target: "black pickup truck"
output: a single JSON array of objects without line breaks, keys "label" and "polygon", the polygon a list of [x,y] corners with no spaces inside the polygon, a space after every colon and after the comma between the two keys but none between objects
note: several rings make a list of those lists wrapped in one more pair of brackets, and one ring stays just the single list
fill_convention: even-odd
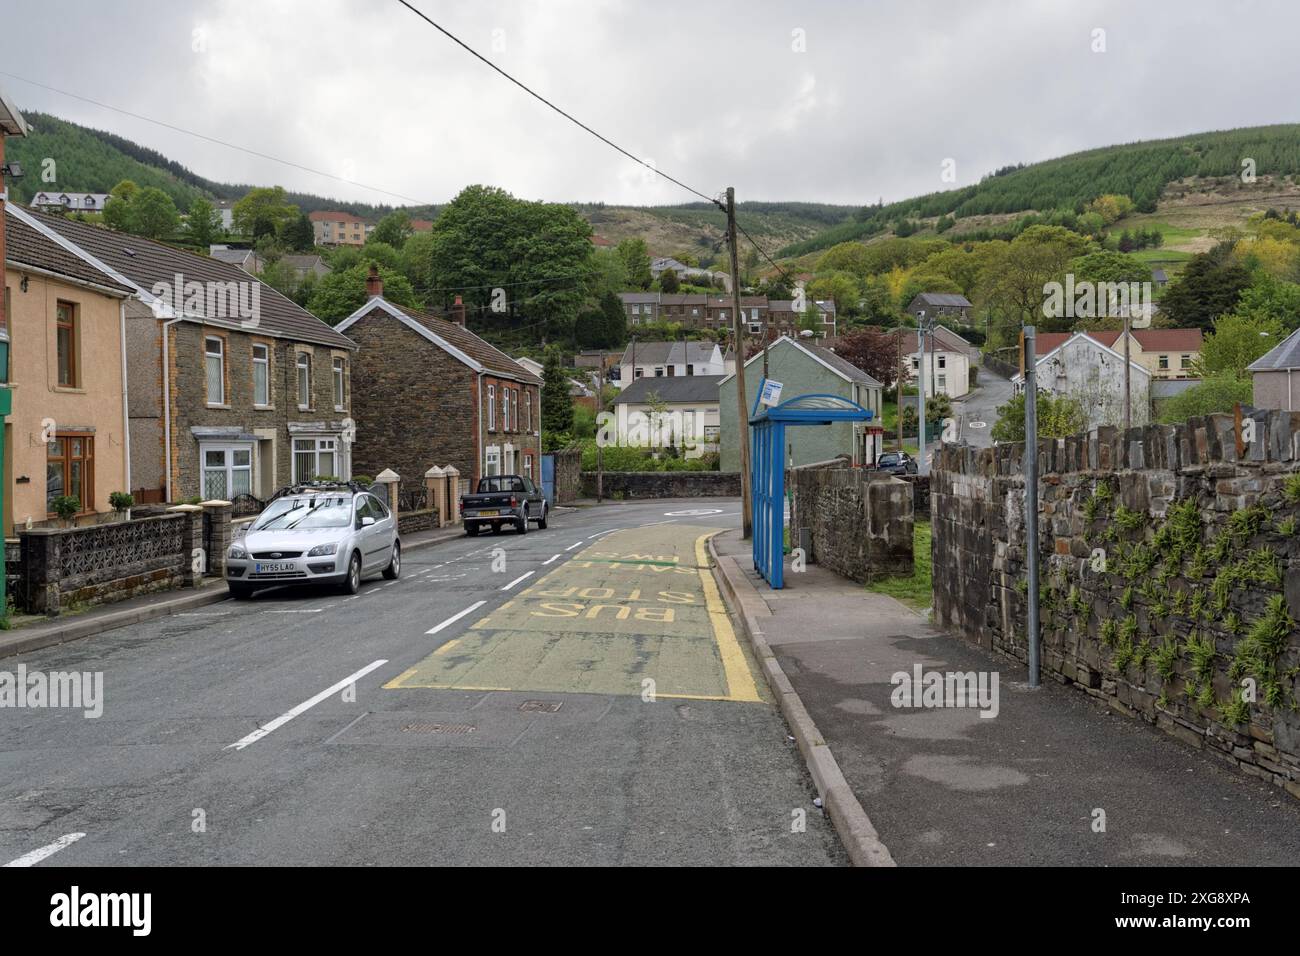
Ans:
[{"label": "black pickup truck", "polygon": [[466,534],[470,536],[477,535],[483,526],[490,525],[494,534],[499,532],[504,525],[511,524],[520,534],[527,533],[529,520],[536,522],[538,529],[546,529],[548,520],[548,506],[542,491],[529,478],[516,475],[487,476],[480,480],[475,493],[462,495],[460,499],[461,512]]}]

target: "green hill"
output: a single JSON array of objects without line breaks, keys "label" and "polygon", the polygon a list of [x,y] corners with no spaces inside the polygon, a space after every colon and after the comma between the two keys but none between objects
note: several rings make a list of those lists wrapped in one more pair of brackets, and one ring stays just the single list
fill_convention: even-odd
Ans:
[{"label": "green hill", "polygon": [[[106,192],[123,179],[164,190],[183,211],[195,197],[236,200],[253,187],[248,184],[230,184],[206,178],[153,149],[107,131],[90,128],[33,110],[24,114],[34,129],[28,137],[10,139],[6,145],[8,158],[21,164],[27,175],[11,185],[16,200],[27,204],[36,193],[43,190]],[[597,234],[616,242],[627,237],[643,237],[654,255],[691,254],[703,259],[714,255],[726,229],[723,213],[703,202],[675,206],[639,207],[575,202],[570,204],[589,220]],[[739,204],[740,222],[750,234],[768,250],[812,238],[824,230],[850,219],[857,207],[795,202],[752,202]],[[343,209],[375,222],[395,207],[344,201],[307,193],[288,193],[290,201],[306,212],[323,209]],[[434,218],[439,206],[406,206],[413,218]],[[55,159],[56,181],[46,183],[41,175],[45,158]]]},{"label": "green hill", "polygon": [[1140,213],[1153,213],[1171,183],[1192,180],[1241,177],[1243,159],[1253,159],[1255,176],[1272,180],[1300,175],[1300,125],[1287,124],[1222,131],[1098,148],[1029,165],[1016,165],[997,170],[975,185],[859,210],[851,220],[832,227],[811,238],[781,248],[781,256],[796,257],[846,241],[868,238],[907,223],[949,216],[960,226],[963,219],[1066,210],[1080,213],[1085,204],[1100,195],[1113,193],[1130,196]]}]

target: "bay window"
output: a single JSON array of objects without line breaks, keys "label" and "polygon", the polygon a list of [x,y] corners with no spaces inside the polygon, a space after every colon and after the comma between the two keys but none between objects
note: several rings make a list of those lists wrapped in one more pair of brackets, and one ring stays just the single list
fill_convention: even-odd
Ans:
[{"label": "bay window", "polygon": [[318,478],[343,478],[339,461],[337,439],[332,437],[293,438],[293,483],[306,483]]}]

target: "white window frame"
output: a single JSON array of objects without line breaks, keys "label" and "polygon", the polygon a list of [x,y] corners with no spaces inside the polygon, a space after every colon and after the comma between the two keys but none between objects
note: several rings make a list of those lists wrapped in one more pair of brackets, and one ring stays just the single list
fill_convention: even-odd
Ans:
[{"label": "white window frame", "polygon": [[[300,350],[296,356],[296,369],[297,403],[299,409],[306,410],[311,407],[310,403],[312,393],[311,370],[311,354]],[[303,403],[303,395],[305,389],[307,402]]]},{"label": "white window frame", "polygon": [[496,404],[495,387],[492,383],[487,386],[488,398],[488,431],[496,431]]},{"label": "white window frame", "polygon": [[524,459],[524,473],[528,478],[533,479],[533,456],[530,454],[525,454]]},{"label": "white window frame", "polygon": [[511,390],[507,387],[502,387],[502,430],[506,432],[510,432],[510,414]]},{"label": "white window frame", "polygon": [[[252,364],[253,404],[259,408],[271,407],[270,347],[262,343],[253,343],[252,348]],[[264,401],[259,401],[258,390],[258,365],[262,366],[265,391]],[[259,349],[263,355],[259,359]]]},{"label": "white window frame", "polygon": [[[252,493],[254,485],[255,442],[230,442],[226,443],[206,442],[200,444],[199,451],[200,473],[200,490],[207,498],[207,473],[218,469],[207,464],[207,454],[211,452],[223,452],[224,464],[221,468],[225,476],[225,496],[226,501],[241,493]],[[235,472],[247,471],[248,477],[247,492],[235,492],[234,487]],[[235,452],[248,452],[248,465],[235,465]]]},{"label": "white window frame", "polygon": [[[225,342],[220,336],[205,336],[204,341],[205,396],[207,406],[221,406],[226,404],[225,385]],[[212,394],[212,370],[209,364],[214,357],[217,361],[217,369],[219,388],[219,395],[214,402]],[[210,347],[212,343],[216,343],[217,348],[214,353]]]},{"label": "white window frame", "polygon": [[524,390],[525,408],[525,432],[532,433],[532,413],[531,392],[526,389]]},{"label": "white window frame", "polygon": [[345,388],[346,371],[345,360],[341,357],[334,357],[332,363],[332,384],[334,395],[334,407],[336,411],[344,411],[346,403]]},{"label": "white window frame", "polygon": [[501,453],[500,446],[493,445],[485,447],[484,472],[485,477],[501,475]]},{"label": "white window frame", "polygon": [[[292,480],[295,484],[309,482],[316,475],[331,475],[343,480],[350,478],[349,465],[343,461],[342,442],[337,435],[293,435],[291,443],[291,462]],[[299,454],[312,455],[312,467],[309,474],[301,474],[299,466]],[[320,463],[322,454],[332,455],[334,462],[334,469],[326,471],[321,469]],[[312,443],[310,448],[299,448],[299,443]]]}]

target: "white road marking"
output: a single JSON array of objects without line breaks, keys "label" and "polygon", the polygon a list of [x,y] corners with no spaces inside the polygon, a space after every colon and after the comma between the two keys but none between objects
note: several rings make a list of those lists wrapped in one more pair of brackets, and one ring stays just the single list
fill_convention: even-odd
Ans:
[{"label": "white road marking", "polygon": [[549,559],[547,561],[543,562],[543,566],[549,565],[562,556],[562,554],[555,554]]},{"label": "white road marking", "polygon": [[665,517],[681,517],[700,516],[717,514],[721,513],[721,509],[690,509],[665,513]]},{"label": "white road marking", "polygon": [[265,613],[278,614],[320,613],[324,608],[314,608],[312,609],[268,609]]},{"label": "white road marking", "polygon": [[374,670],[388,663],[387,659],[380,659],[370,664],[293,708],[232,745],[228,745],[225,749],[241,750],[263,738],[272,732],[331,696],[340,692]]},{"label": "white road marking", "polygon": [[428,635],[436,634],[448,626],[476,610],[485,604],[486,600],[480,600],[452,616],[425,632]]},{"label": "white road marking", "polygon": [[566,552],[574,549],[575,548],[579,547],[584,543],[581,541],[579,541],[570,546],[565,549]]},{"label": "white road marking", "polygon": [[498,590],[507,591],[533,575],[536,571],[528,571],[517,578],[508,584]]},{"label": "white road marking", "polygon": [[622,530],[618,528],[610,529],[605,531],[599,532],[593,535],[589,536],[587,540],[591,540],[598,537],[620,530]]},{"label": "white road marking", "polygon": [[232,613],[231,611],[227,610],[226,611],[206,612],[181,612],[176,614],[175,616],[194,616],[198,617],[215,616],[223,616]]},{"label": "white road marking", "polygon": [[65,834],[52,843],[23,855],[3,866],[7,868],[18,868],[31,867],[83,838],[87,834],[79,832]]}]

